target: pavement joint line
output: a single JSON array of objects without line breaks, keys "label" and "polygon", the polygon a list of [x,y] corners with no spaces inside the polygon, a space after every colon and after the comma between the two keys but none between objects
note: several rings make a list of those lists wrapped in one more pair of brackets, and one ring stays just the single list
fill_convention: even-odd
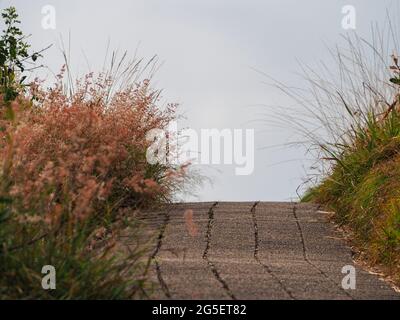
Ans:
[{"label": "pavement joint line", "polygon": [[157,256],[162,246],[162,244],[165,232],[168,224],[169,224],[170,220],[170,216],[169,212],[172,210],[170,209],[164,213],[164,220],[160,228],[159,235],[158,235],[156,248],[151,256],[150,262],[153,261],[155,262],[156,271],[158,280],[162,290],[165,296],[169,299],[173,298],[172,297],[168,287],[164,279],[163,279],[160,265],[157,260]]},{"label": "pavement joint line", "polygon": [[[213,202],[190,204],[183,207],[173,205],[152,211],[138,218],[143,218],[152,244],[146,258],[147,268],[143,274],[145,277],[150,269],[152,283],[157,285],[157,289],[154,293],[144,289],[143,294],[150,299],[156,298],[167,299],[186,299],[192,297],[227,299],[239,299],[243,296],[257,299],[262,297],[288,299],[375,299],[400,298],[392,289],[379,281],[378,276],[365,273],[358,281],[359,290],[345,290],[341,285],[340,267],[352,263],[343,252],[350,253],[350,249],[342,241],[334,243],[332,228],[328,228],[328,219],[317,211],[316,207],[293,202],[280,203],[251,201],[238,203]],[[187,238],[185,234],[175,236],[175,232],[184,229],[181,211],[189,207],[201,213],[196,221],[201,225],[201,232],[196,240],[185,243]],[[163,254],[186,245],[194,250],[184,266],[179,255]],[[310,221],[316,218],[327,227],[322,229]],[[328,239],[321,244],[315,237],[314,232]],[[282,238],[274,234],[292,231]],[[270,219],[280,216],[283,220],[277,223]],[[284,285],[294,297],[290,297],[282,287]],[[202,271],[193,278],[193,269]],[[200,285],[205,281],[211,281],[209,286]],[[323,255],[314,256],[314,244],[316,252]],[[286,253],[286,242],[290,248]],[[239,281],[236,288],[234,281]]]},{"label": "pavement joint line", "polygon": [[306,262],[307,263],[315,269],[328,280],[333,284],[341,289],[341,291],[345,293],[350,299],[354,300],[353,296],[340,286],[327,274],[310,260],[307,253],[305,242],[303,231],[298,218],[296,211],[296,202],[295,204],[294,202],[292,211],[295,218],[296,223],[299,233],[302,245],[303,257]]},{"label": "pavement joint line", "polygon": [[156,271],[157,273],[157,278],[161,287],[161,289],[166,297],[169,299],[173,298],[172,297],[168,287],[165,281],[162,276],[161,268],[157,260],[155,260]]},{"label": "pavement joint line", "polygon": [[209,208],[208,215],[208,220],[206,236],[206,247],[203,254],[203,258],[206,262],[211,271],[216,279],[222,286],[226,294],[233,300],[238,300],[230,289],[228,285],[223,278],[222,278],[213,262],[209,259],[208,254],[211,247],[212,230],[214,222],[214,209],[218,204],[218,202],[216,202]]},{"label": "pavement joint line", "polygon": [[253,205],[250,211],[252,217],[254,232],[254,258],[257,263],[261,265],[274,280],[279,283],[279,284],[282,289],[292,300],[296,300],[291,291],[287,288],[286,287],[281,279],[277,276],[275,274],[269,266],[261,261],[258,254],[259,252],[259,244],[258,227],[256,211],[256,208],[260,201],[256,201]]}]

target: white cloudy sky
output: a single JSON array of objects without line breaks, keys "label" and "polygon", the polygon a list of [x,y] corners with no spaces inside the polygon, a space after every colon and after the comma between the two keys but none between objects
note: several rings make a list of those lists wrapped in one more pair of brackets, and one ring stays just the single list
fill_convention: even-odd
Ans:
[{"label": "white cloudy sky", "polygon": [[[127,50],[133,55],[137,47],[139,56],[146,58],[157,55],[162,65],[155,77],[156,87],[164,89],[163,97],[167,101],[180,103],[180,112],[188,118],[182,125],[196,129],[205,128],[255,128],[255,169],[252,175],[239,177],[234,175],[234,166],[210,166],[201,168],[205,174],[213,179],[213,185],[207,184],[198,192],[197,200],[287,200],[295,197],[295,191],[306,175],[308,163],[302,148],[265,148],[274,145],[282,145],[293,137],[291,128],[275,128],[268,125],[267,105],[288,105],[293,103],[273,87],[267,84],[268,79],[254,70],[261,71],[286,83],[300,85],[301,79],[295,73],[299,71],[298,60],[311,65],[327,56],[326,46],[333,46],[340,41],[340,35],[347,32],[341,26],[343,5],[353,5],[356,10],[356,32],[368,37],[371,22],[384,22],[387,9],[393,8],[397,1],[357,0],[347,1],[331,0],[327,1],[313,0],[145,0],[34,0],[0,1],[1,8],[14,4],[20,13],[24,31],[32,34],[31,43],[36,50],[52,43],[56,44],[45,54],[45,63],[56,73],[63,62],[59,48],[60,36],[66,41],[71,34],[71,62],[74,72],[78,75],[88,71],[85,54],[92,69],[96,70],[103,63],[108,39],[114,49]],[[57,30],[44,30],[41,25],[42,16],[41,12],[43,5],[53,5],[56,10]]]}]

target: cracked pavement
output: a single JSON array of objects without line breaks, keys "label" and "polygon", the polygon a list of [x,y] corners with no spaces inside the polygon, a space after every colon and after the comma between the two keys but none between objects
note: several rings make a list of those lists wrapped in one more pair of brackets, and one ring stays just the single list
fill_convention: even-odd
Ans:
[{"label": "cracked pavement", "polygon": [[[331,299],[400,299],[400,294],[394,291],[391,286],[376,275],[371,274],[354,264],[351,250],[335,231],[334,225],[328,221],[326,213],[319,211],[317,206],[312,204],[273,202],[238,203],[230,202],[213,203],[196,203],[174,204],[159,210],[143,213],[143,220],[149,229],[157,232],[157,238],[153,240],[151,278],[157,285],[150,298],[155,299]],[[343,289],[341,283],[346,274],[342,274],[342,268],[347,265],[356,267],[356,289]]]}]

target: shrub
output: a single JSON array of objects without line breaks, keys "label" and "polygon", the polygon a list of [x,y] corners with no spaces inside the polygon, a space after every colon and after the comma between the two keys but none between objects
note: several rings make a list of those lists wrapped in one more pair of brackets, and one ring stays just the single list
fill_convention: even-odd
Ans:
[{"label": "shrub", "polygon": [[146,151],[150,143],[146,138],[146,133],[153,128],[165,128],[174,117],[174,106],[162,111],[156,107],[157,92],[151,90],[148,80],[115,93],[109,103],[105,103],[107,89],[89,76],[78,88],[77,93],[70,98],[63,94],[60,86],[45,92],[36,91],[36,95],[41,98],[39,104],[27,108],[20,103],[14,102],[14,110],[26,109],[22,112],[16,111],[17,124],[10,127],[3,133],[12,137],[12,146],[2,148],[3,158],[10,157],[6,169],[9,194],[22,205],[19,209],[20,214],[25,211],[39,212],[42,218],[57,224],[60,217],[66,215],[75,220],[82,219],[93,213],[109,208],[116,210],[120,207],[144,205],[169,200],[173,191],[183,176],[179,168],[159,164],[151,165],[146,160]]},{"label": "shrub", "polygon": [[307,85],[306,88],[293,89],[278,82],[277,86],[297,102],[297,109],[291,108],[282,115],[285,124],[290,123],[294,126],[307,148],[307,152],[315,161],[305,185],[309,188],[301,200],[306,201],[315,201],[334,211],[333,219],[350,231],[354,245],[359,248],[363,258],[372,265],[380,267],[400,283],[400,213],[399,209],[400,127],[400,79],[400,69],[397,56],[393,55],[390,60],[390,53],[397,52],[398,35],[394,32],[394,21],[388,21],[386,28],[372,28],[371,41],[349,32],[344,38],[345,42],[344,46],[339,45],[332,52],[332,61],[325,61],[318,67],[302,66]]},{"label": "shrub", "polygon": [[[165,129],[174,118],[176,105],[170,104],[163,108],[159,107],[159,92],[151,88],[149,80],[135,81],[139,69],[137,62],[122,69],[123,58],[116,68],[95,76],[91,73],[66,90],[64,83],[64,68],[53,87],[44,90],[39,80],[30,84],[29,92],[21,85],[26,78],[20,78],[23,66],[19,61],[28,57],[26,44],[15,51],[6,49],[14,40],[4,39],[0,44],[0,67],[10,72],[0,74],[3,80],[11,76],[14,82],[12,86],[3,86],[0,95],[0,299],[28,298],[33,299],[118,299],[134,298],[145,294],[148,263],[145,259],[147,235],[143,234],[135,217],[135,209],[170,201],[187,176],[186,166],[174,166],[170,164],[151,164],[146,161],[146,153],[151,141],[146,140],[146,134],[152,129]],[[56,270],[56,290],[47,291],[41,287],[42,269],[43,265],[53,265]],[[15,9],[9,9],[3,17],[9,26],[18,22]],[[20,30],[9,27],[5,34],[21,35]],[[129,241],[122,241],[122,233],[129,232]]]},{"label": "shrub", "polygon": [[[1,253],[4,288],[9,288],[4,297],[49,297],[49,293],[30,289],[41,284],[37,280],[42,264],[53,264],[58,271],[57,278],[62,284],[59,290],[50,296],[61,298],[120,298],[137,291],[141,286],[144,271],[138,260],[144,247],[127,250],[128,254],[121,260],[112,255],[107,259],[98,259],[86,252],[90,242],[89,235],[105,226],[108,233],[118,234],[120,230],[112,227],[113,223],[129,216],[138,207],[148,206],[169,201],[186,176],[185,167],[174,167],[170,165],[150,164],[146,161],[146,151],[151,141],[146,141],[146,133],[153,128],[164,129],[175,116],[175,105],[170,105],[163,111],[157,107],[158,92],[151,89],[148,80],[127,87],[109,97],[111,80],[101,76],[88,75],[83,81],[78,82],[76,93],[70,97],[62,92],[62,80],[53,89],[41,90],[38,84],[31,86],[38,102],[21,96],[11,103],[11,113],[4,108],[2,126],[0,151],[3,167],[1,175],[4,217],[1,224],[3,249]],[[134,284],[121,276],[121,272],[133,280]],[[136,227],[130,232],[135,233]]]},{"label": "shrub", "polygon": [[26,65],[28,61],[35,62],[40,55],[38,52],[30,53],[28,51],[30,47],[26,42],[22,31],[17,27],[20,22],[15,7],[8,7],[1,13],[5,26],[5,28],[0,39],[0,91],[3,95],[4,101],[7,102],[14,100],[24,89],[27,76],[23,74],[27,69]]}]

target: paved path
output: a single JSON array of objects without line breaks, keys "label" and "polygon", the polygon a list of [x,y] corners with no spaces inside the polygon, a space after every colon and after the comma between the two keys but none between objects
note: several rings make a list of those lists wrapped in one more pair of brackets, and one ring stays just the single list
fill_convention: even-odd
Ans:
[{"label": "paved path", "polygon": [[152,229],[157,229],[158,237],[154,242],[152,278],[158,285],[152,298],[157,299],[399,299],[400,295],[387,284],[374,275],[370,274],[356,266],[356,290],[344,290],[341,285],[344,274],[340,273],[344,265],[353,265],[352,252],[334,231],[334,226],[328,222],[326,215],[314,205],[289,203],[262,203],[192,203],[172,205],[160,211],[146,213],[145,223]]}]

